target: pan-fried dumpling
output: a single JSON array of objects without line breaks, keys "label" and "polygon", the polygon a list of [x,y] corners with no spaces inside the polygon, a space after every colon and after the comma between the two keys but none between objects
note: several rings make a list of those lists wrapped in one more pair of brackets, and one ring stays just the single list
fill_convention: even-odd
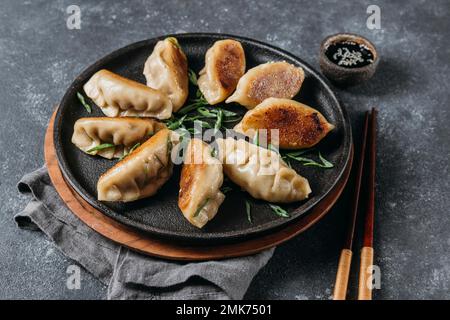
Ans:
[{"label": "pan-fried dumpling", "polygon": [[103,69],[94,74],[84,86],[84,90],[89,98],[91,98],[101,109],[104,114],[109,117],[127,116],[148,117],[152,117],[160,119],[167,119],[171,117],[172,111],[172,104],[167,95],[157,90],[148,87],[135,81],[122,77],[107,70]]},{"label": "pan-fried dumpling", "polygon": [[196,227],[201,228],[209,221],[213,219],[226,196],[220,191],[223,181],[223,176],[222,165],[219,160],[211,155],[212,149],[205,143],[198,139],[191,139],[187,147],[184,160],[184,164],[181,172],[180,187],[178,205],[186,219]]},{"label": "pan-fried dumpling", "polygon": [[[283,149],[299,149],[313,147],[335,127],[328,122],[322,114],[316,110],[308,106],[293,100],[276,98],[269,98],[253,109],[247,112],[239,124],[235,126],[234,130],[253,138],[258,129],[267,129],[267,134],[268,142],[277,145]],[[270,129],[278,129],[278,144],[275,138],[272,140]]]},{"label": "pan-fried dumpling", "polygon": [[272,150],[266,149],[250,143],[242,139],[236,140],[230,137],[225,139],[217,139],[219,154],[219,158],[222,162],[225,174],[235,183],[248,192],[255,198],[265,200],[270,202],[287,203],[303,200],[311,193],[311,189],[308,180],[296,173],[296,171],[288,167],[278,154]]},{"label": "pan-fried dumpling", "polygon": [[[76,121],[74,127],[74,132],[72,136],[72,142],[81,150],[91,155],[98,155],[108,159],[119,158],[129,153],[131,149],[139,143],[142,143],[158,131],[166,127],[164,124],[153,119],[121,117],[122,118],[96,117],[81,118]],[[112,147],[102,148],[98,148],[107,145],[113,145]]]},{"label": "pan-fried dumpling", "polygon": [[143,73],[147,81],[147,86],[167,94],[173,105],[173,111],[175,112],[181,108],[185,102],[188,96],[188,67],[187,58],[180,46],[176,38],[171,37],[158,42],[155,46],[153,51],[145,63]]},{"label": "pan-fried dumpling", "polygon": [[245,75],[239,80],[236,91],[226,101],[225,103],[236,102],[244,106],[248,109],[252,109],[269,97],[284,98],[292,99],[298,93],[304,80],[304,72],[302,68],[290,64],[286,62],[271,62],[259,65],[247,71]]},{"label": "pan-fried dumpling", "polygon": [[171,159],[172,147],[178,143],[180,137],[175,133],[167,129],[163,129],[158,132],[125,158],[103,174],[97,182],[98,201],[116,201],[127,202],[136,200],[154,195],[163,184],[169,179],[172,174],[173,166]]},{"label": "pan-fried dumpling", "polygon": [[213,105],[221,102],[228,98],[235,89],[239,80],[245,72],[246,63],[244,51],[242,45],[237,41],[228,39],[216,41],[212,47],[208,49],[205,58],[205,67],[199,72],[198,86],[203,95],[210,105]]}]

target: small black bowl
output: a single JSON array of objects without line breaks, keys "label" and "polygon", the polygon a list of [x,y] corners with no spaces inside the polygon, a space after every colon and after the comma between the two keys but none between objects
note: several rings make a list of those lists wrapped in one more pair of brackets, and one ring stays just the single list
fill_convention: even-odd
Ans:
[{"label": "small black bowl", "polygon": [[[337,85],[342,86],[351,86],[359,84],[371,78],[375,72],[379,62],[379,56],[375,47],[370,41],[363,37],[355,34],[347,33],[341,33],[329,36],[322,41],[320,48],[320,67],[323,74],[331,81]],[[362,44],[369,49],[373,56],[373,62],[367,65],[360,67],[354,67],[352,68],[340,66],[329,59],[326,53],[330,45],[347,41]]]}]

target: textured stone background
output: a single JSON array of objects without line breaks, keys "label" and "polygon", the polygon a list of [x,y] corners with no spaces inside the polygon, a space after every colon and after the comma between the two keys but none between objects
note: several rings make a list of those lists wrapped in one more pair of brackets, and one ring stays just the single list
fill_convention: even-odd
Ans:
[{"label": "textured stone background", "polygon": [[[54,106],[62,97],[66,89],[79,72],[97,59],[118,48],[139,40],[174,32],[223,32],[255,38],[283,48],[299,56],[313,66],[318,67],[317,54],[320,42],[327,35],[343,31],[359,33],[371,39],[377,46],[382,59],[378,72],[371,82],[355,88],[337,91],[352,117],[356,138],[360,130],[362,112],[373,106],[380,108],[379,127],[377,214],[375,250],[377,263],[382,269],[382,289],[374,293],[378,299],[449,298],[450,284],[450,231],[449,202],[450,116],[449,111],[450,3],[446,1],[304,1],[91,1],[28,1],[4,0],[0,3],[0,131],[0,204],[0,298],[104,298],[106,289],[88,274],[83,272],[81,290],[66,290],[66,267],[71,264],[41,233],[18,230],[12,217],[25,206],[26,199],[19,195],[15,186],[22,175],[41,166],[43,162],[43,140],[46,125]],[[344,217],[348,209],[347,194],[326,218],[306,233],[278,248],[273,259],[254,280],[246,298],[330,299],[339,251],[344,235]],[[71,4],[81,5],[81,30],[67,30],[65,9]],[[368,4],[378,4],[381,8],[382,30],[369,30],[366,26]]]}]

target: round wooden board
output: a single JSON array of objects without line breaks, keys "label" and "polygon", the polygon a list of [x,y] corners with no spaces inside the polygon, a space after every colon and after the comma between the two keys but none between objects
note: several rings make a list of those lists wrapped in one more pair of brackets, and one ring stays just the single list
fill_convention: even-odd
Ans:
[{"label": "round wooden board", "polygon": [[152,237],[147,234],[124,225],[108,217],[90,205],[67,184],[63,177],[56,158],[53,140],[53,128],[56,111],[50,120],[45,137],[44,154],[50,178],[60,196],[67,206],[77,217],[94,230],[109,239],[126,247],[151,256],[175,260],[213,260],[249,255],[253,254],[280,244],[294,237],[309,228],[318,221],[331,209],[341,194],[348,180],[353,158],[353,149],[352,147],[350,160],[344,174],[333,190],[306,215],[281,230],[255,238],[235,243],[211,246],[187,246]]}]

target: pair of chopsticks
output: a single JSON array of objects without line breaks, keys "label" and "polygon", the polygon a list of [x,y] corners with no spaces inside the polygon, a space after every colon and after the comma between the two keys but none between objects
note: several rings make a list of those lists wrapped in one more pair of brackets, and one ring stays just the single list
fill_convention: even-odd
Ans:
[{"label": "pair of chopsticks", "polygon": [[[375,179],[376,137],[376,119],[377,111],[374,107],[370,113],[366,112],[364,125],[363,138],[359,160],[356,169],[356,177],[350,217],[346,240],[340,256],[336,278],[333,300],[345,300],[346,298],[351,262],[353,253],[352,249],[360,199],[360,194],[361,186],[365,169],[367,172],[367,180],[363,182],[367,188],[368,196],[365,209],[365,222],[362,248],[360,258],[359,282],[358,289],[358,300],[372,300],[372,290],[368,283],[372,274],[367,271],[372,269],[374,256],[373,245],[374,207],[375,197]],[[366,161],[366,149],[368,148],[367,155],[368,159]]]}]

